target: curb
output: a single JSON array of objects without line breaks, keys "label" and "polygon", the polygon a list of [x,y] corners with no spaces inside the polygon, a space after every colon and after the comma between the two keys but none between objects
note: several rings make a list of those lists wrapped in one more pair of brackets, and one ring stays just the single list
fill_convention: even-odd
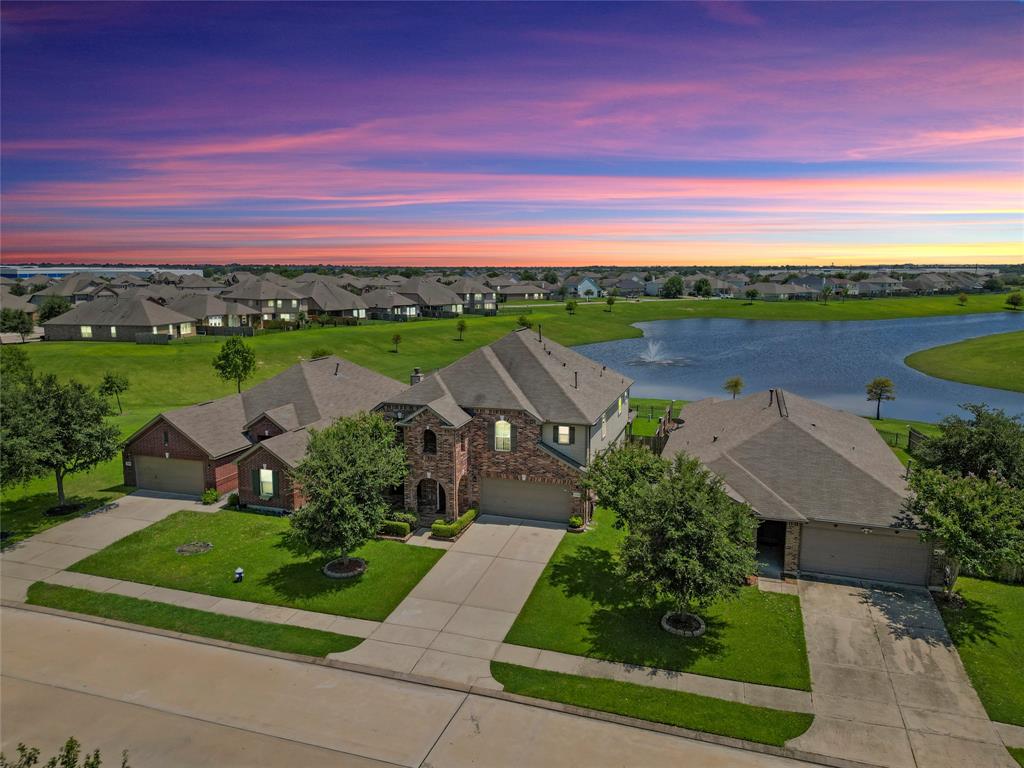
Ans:
[{"label": "curb", "polygon": [[331,668],[425,686],[485,698],[501,700],[543,710],[586,718],[711,744],[801,761],[833,768],[879,768],[873,764],[837,758],[785,747],[780,747],[648,721],[621,715],[484,688],[418,675],[388,670],[331,659],[281,652],[110,619],[9,600],[0,600],[0,607],[55,616],[209,646],[227,649],[259,656]]}]

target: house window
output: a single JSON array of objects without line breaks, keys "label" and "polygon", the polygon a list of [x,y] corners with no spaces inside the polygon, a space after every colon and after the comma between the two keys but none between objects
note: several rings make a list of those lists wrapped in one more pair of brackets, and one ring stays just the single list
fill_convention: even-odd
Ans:
[{"label": "house window", "polygon": [[179,335],[190,335],[193,331],[193,324],[190,322],[180,323],[179,330]]},{"label": "house window", "polygon": [[423,454],[437,454],[437,438],[435,433],[432,430],[428,429],[423,432]]},{"label": "house window", "polygon": [[110,337],[113,339],[117,338],[117,327],[115,326],[111,326],[110,329]]},{"label": "house window", "polygon": [[165,447],[168,446],[169,442],[169,434],[167,430],[164,430],[162,435],[163,439],[163,444]]},{"label": "house window", "polygon": [[618,398],[617,405],[617,415],[621,415],[623,408],[623,399],[621,396]]},{"label": "house window", "polygon": [[291,301],[291,306],[292,308],[296,308],[298,305],[298,301],[294,299],[292,300]]},{"label": "house window", "polygon": [[289,321],[292,319],[292,315],[288,313],[281,313],[279,316],[280,319],[285,321]]},{"label": "house window", "polygon": [[81,338],[85,339],[88,338],[92,338],[92,326],[84,325],[80,326],[80,330]]},{"label": "house window", "polygon": [[573,443],[574,431],[572,427],[567,425],[557,425],[555,428],[555,433],[556,443],[560,445],[568,445]]},{"label": "house window", "polygon": [[601,438],[606,440],[607,436],[607,420],[606,416],[602,413],[601,422]]},{"label": "house window", "polygon": [[223,327],[223,316],[211,316],[207,318],[209,326],[214,327]]},{"label": "house window", "polygon": [[511,451],[511,434],[512,428],[511,423],[503,419],[495,422],[494,431],[494,451],[508,452]]},{"label": "house window", "polygon": [[276,299],[276,306],[277,308],[281,308],[282,306],[282,300],[278,299],[277,301]]},{"label": "house window", "polygon": [[157,326],[153,326],[152,329],[152,333],[155,334],[153,335],[158,334],[158,328]]},{"label": "house window", "polygon": [[259,470],[258,479],[259,485],[258,490],[260,498],[268,499],[274,496],[274,474],[273,470],[263,468]]}]

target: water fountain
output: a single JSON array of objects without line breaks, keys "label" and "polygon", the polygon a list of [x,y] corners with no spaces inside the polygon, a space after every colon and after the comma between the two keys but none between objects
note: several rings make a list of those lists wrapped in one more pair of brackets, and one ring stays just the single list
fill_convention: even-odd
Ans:
[{"label": "water fountain", "polygon": [[662,355],[662,342],[655,340],[648,340],[646,350],[640,354],[641,361],[648,363],[653,363],[666,362]]}]

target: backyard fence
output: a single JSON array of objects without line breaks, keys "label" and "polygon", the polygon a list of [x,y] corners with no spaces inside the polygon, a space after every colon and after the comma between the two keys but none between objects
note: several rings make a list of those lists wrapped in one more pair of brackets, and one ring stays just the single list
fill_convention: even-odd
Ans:
[{"label": "backyard fence", "polygon": [[907,446],[908,452],[912,453],[921,445],[928,440],[928,436],[911,426],[909,429],[907,437]]},{"label": "backyard fence", "polygon": [[250,337],[254,335],[255,330],[253,326],[202,326],[197,328],[198,335],[215,336],[237,336]]},{"label": "backyard fence", "polygon": [[166,334],[139,333],[135,337],[135,343],[140,344],[153,344],[162,345],[169,344],[170,340],[170,336]]},{"label": "backyard fence", "polygon": [[656,455],[661,455],[674,424],[672,414],[674,402],[670,402],[665,408],[664,411],[659,417],[654,417],[654,406],[648,406],[648,415],[647,420],[651,421],[658,418],[658,423],[653,435],[638,435],[633,432],[633,422],[637,417],[644,418],[638,411],[633,411],[627,428],[627,441],[644,445]]}]

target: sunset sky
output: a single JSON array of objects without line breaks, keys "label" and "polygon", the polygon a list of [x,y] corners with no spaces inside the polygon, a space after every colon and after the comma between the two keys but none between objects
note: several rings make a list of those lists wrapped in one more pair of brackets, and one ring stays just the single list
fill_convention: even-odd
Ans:
[{"label": "sunset sky", "polygon": [[1021,262],[1024,196],[1024,5],[1014,3],[370,4],[3,3],[2,10],[2,258],[5,262],[298,263],[456,265],[926,263]]}]

